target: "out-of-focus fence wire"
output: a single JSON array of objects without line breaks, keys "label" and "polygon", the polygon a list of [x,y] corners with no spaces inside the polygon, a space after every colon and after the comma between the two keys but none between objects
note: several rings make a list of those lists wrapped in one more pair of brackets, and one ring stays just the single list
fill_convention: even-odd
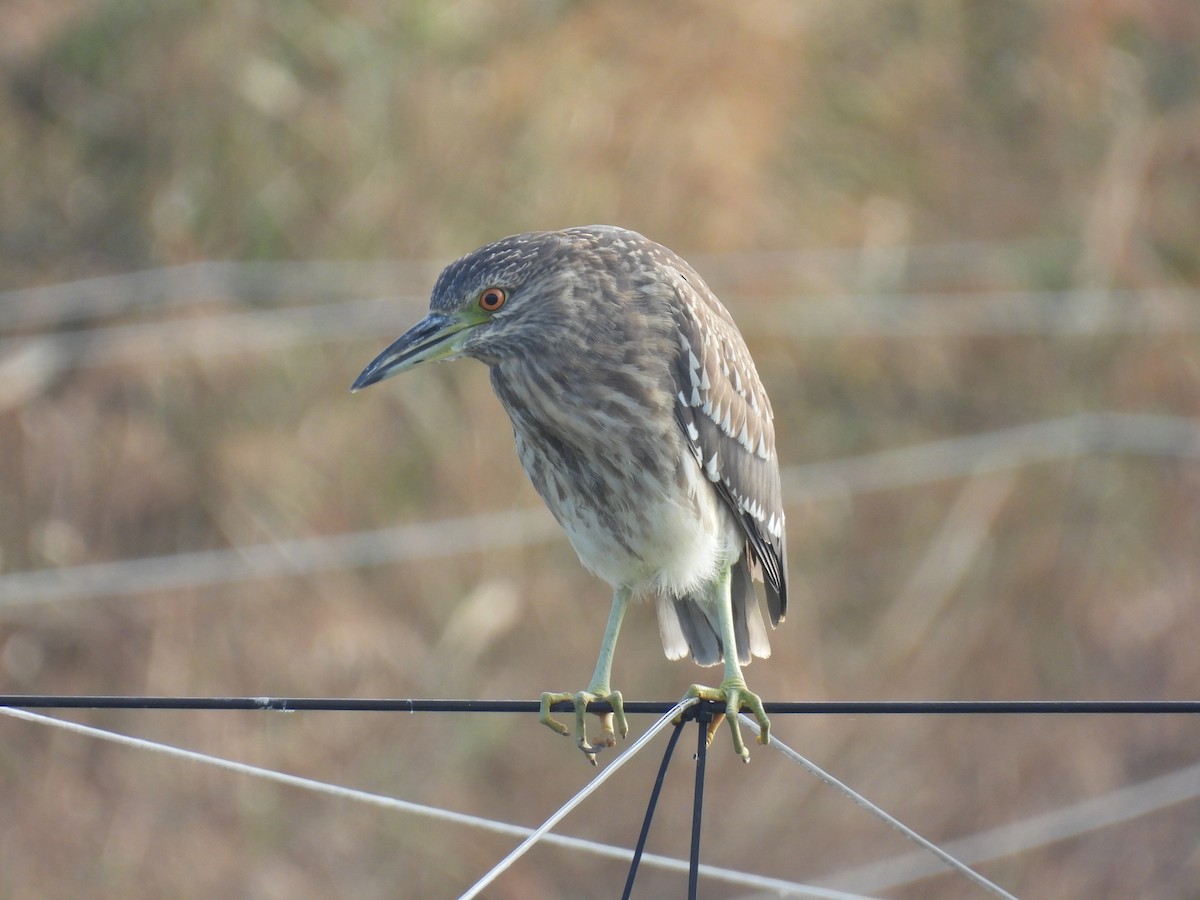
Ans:
[{"label": "out-of-focus fence wire", "polygon": [[[207,587],[262,578],[285,577],[459,554],[469,551],[532,545],[560,539],[560,529],[544,509],[524,508],[338,535],[288,539],[223,549],[190,552],[0,575],[0,608],[57,601]],[[789,505],[875,492],[1093,454],[1123,454],[1187,460],[1200,459],[1200,423],[1183,418],[1141,414],[1090,413],[828,461],[787,467],[783,471],[785,499]]]}]

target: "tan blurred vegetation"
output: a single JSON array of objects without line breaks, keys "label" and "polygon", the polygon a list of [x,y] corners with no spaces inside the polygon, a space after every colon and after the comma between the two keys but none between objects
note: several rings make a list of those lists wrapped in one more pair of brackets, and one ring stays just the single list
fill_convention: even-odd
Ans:
[{"label": "tan blurred vegetation", "polygon": [[[1200,273],[1200,8],[1186,0],[1018,2],[325,2],[257,3],[12,0],[0,6],[0,316],[0,574],[231,547],[535,506],[482,366],[466,363],[417,372],[357,398],[345,393],[355,374],[396,332],[227,353],[187,353],[190,338],[238,313],[394,294],[397,327],[418,315],[437,265],[368,267],[369,260],[444,260],[508,232],[604,221],[633,227],[689,256],[743,323],[776,407],[781,455],[787,467],[1092,411],[1200,417],[1195,289]],[[1200,676],[1193,640],[1200,625],[1200,473],[1196,461],[1098,454],[830,499],[789,498],[793,611],[748,679],[768,699],[1192,698]],[[578,689],[590,673],[609,598],[561,540],[350,569],[64,601],[0,605],[0,692],[533,698],[542,689]],[[0,896],[9,897],[456,897],[510,848],[510,841],[320,798],[0,718]],[[933,839],[951,839],[1103,793],[1194,762],[1200,726],[1184,717],[776,719],[779,736]],[[576,751],[529,719],[504,716],[81,712],[80,721],[385,794],[535,826],[592,775]],[[761,748],[744,770],[721,742],[710,759],[704,861],[800,881],[907,850],[901,839]],[[1005,291],[1033,297],[1071,289],[1183,290],[1177,327],[979,335],[878,329],[796,337],[792,317],[828,296],[881,293],[901,327],[915,297]],[[1200,882],[1200,831],[1197,801],[989,864],[983,870],[1020,896],[1189,896]],[[45,295],[22,290],[209,260],[363,262],[345,279],[206,281],[179,295],[85,283]],[[492,898],[617,896],[625,867],[541,848],[493,886]],[[628,698],[672,699],[710,673],[663,659],[648,607],[626,623],[613,678]],[[560,830],[632,846],[658,753],[652,748]],[[680,754],[650,840],[651,851],[686,855],[692,763]],[[163,325],[120,363],[91,357],[117,326]],[[887,893],[899,897],[965,897],[969,886],[949,875]],[[637,896],[680,896],[684,880],[645,870]],[[705,884],[703,897],[738,896],[733,888]],[[55,365],[26,365],[49,345]]]}]

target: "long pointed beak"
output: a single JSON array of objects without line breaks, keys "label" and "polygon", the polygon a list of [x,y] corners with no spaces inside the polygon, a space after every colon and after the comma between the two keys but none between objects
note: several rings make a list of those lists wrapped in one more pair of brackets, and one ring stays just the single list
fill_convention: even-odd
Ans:
[{"label": "long pointed beak", "polygon": [[453,358],[460,352],[467,337],[467,332],[475,323],[452,316],[436,313],[430,313],[380,353],[362,372],[351,387],[351,391],[355,392],[428,361]]}]

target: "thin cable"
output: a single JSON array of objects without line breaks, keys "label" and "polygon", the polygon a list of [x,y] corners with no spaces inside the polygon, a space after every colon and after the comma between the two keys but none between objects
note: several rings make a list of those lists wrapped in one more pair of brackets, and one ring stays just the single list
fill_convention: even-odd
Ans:
[{"label": "thin cable", "polygon": [[560,539],[561,531],[548,512],[538,506],[338,535],[288,539],[223,549],[189,552],[0,575],[0,608],[31,603],[191,589],[263,579],[390,564],[403,559],[429,559],[473,550],[507,549]]},{"label": "thin cable", "polygon": [[1200,459],[1200,421],[1190,417],[1100,411],[1084,413],[833,459],[787,467],[780,471],[787,503],[853,496],[947,481],[952,479],[1097,454],[1122,455],[1189,460]]},{"label": "thin cable", "polygon": [[697,734],[696,766],[694,788],[688,895],[689,900],[696,900],[698,889],[703,797],[704,793],[708,739],[708,726],[713,717],[711,712],[706,708],[696,712]]},{"label": "thin cable", "polygon": [[[1014,896],[963,863],[937,845],[927,839],[829,773],[813,763],[772,735],[771,745],[819,779],[851,799],[859,806],[886,823],[939,859],[952,869],[993,895],[1010,900],[1017,900]],[[756,720],[745,714],[739,714],[739,720],[750,727],[757,734],[761,731]]]},{"label": "thin cable", "polygon": [[523,842],[480,879],[476,884],[461,896],[459,900],[471,900],[529,850],[559,822],[597,789],[678,715],[697,702],[696,698],[685,697],[618,756],[586,785],[553,814]]},{"label": "thin cable", "polygon": [[[1107,334],[1139,336],[1193,334],[1200,330],[1197,291],[1166,290],[1113,293],[1086,289],[1042,294],[1026,292],[984,292],[958,295],[898,294],[854,295],[805,299],[787,304],[768,298],[757,306],[772,309],[771,315],[741,316],[743,334],[776,338],[782,334],[795,340],[835,338],[850,335],[877,335],[892,339],[932,336],[958,338],[997,334],[1033,337],[1073,337]],[[234,355],[270,362],[267,354],[295,346],[364,340],[405,327],[423,306],[423,296],[304,304],[268,309],[238,309],[215,315],[86,327],[31,336],[0,337],[0,386],[16,397],[32,393],[63,371],[118,365],[148,366],[179,358],[201,359]],[[191,301],[197,305],[218,299],[202,295]]]},{"label": "thin cable", "polygon": [[[965,862],[988,861],[1119,823],[1200,797],[1200,769],[1200,765],[945,844],[946,850]],[[61,695],[0,695],[0,707],[214,710],[306,710],[531,713],[540,710],[537,701],[419,700],[245,697],[235,698],[126,697]],[[1103,714],[1200,714],[1200,701],[898,701],[810,702],[772,702],[764,704],[768,714]],[[857,890],[880,890],[933,874],[924,852],[883,860],[823,879],[826,885]],[[531,830],[457,813],[350,792],[355,798],[524,838]],[[702,865],[701,872],[707,878],[795,895],[812,887]],[[626,849],[597,845],[551,834],[544,838],[549,842],[629,861],[632,854]],[[122,737],[60,720],[0,708],[0,712],[108,739]],[[625,701],[626,713],[660,714],[674,706],[666,701]],[[689,870],[686,862],[645,853],[646,863],[678,873]],[[305,780],[279,774],[278,780],[311,788]],[[158,751],[161,746],[123,737],[122,741]],[[230,762],[226,767],[245,772],[251,769]],[[604,703],[589,705],[594,712],[604,712]],[[175,754],[192,758],[203,756],[180,750]],[[275,777],[278,773],[256,770],[254,774]],[[836,893],[805,896],[846,896]]]},{"label": "thin cable", "polygon": [[36,336],[0,337],[0,360],[6,361],[0,372],[0,378],[44,379],[59,372],[117,365],[152,365],[179,358],[195,359],[239,355],[249,360],[255,353],[268,364],[265,354],[298,345],[362,340],[404,327],[425,305],[423,297],[408,295],[266,309],[238,309],[213,315],[88,327]]},{"label": "thin cable", "polygon": [[[356,297],[379,292],[397,284],[431,281],[450,259],[410,260],[353,261],[333,260],[236,262],[209,260],[0,291],[0,328],[28,327],[125,314],[147,308],[190,308],[217,298],[233,297],[270,303],[282,297],[291,299],[315,294]],[[916,274],[951,275],[957,284],[965,273],[978,274],[990,262],[1001,261],[1006,270],[1035,249],[1041,259],[1049,246],[1064,254],[1075,253],[1073,240],[1040,238],[1036,241],[990,241],[903,245],[893,248]],[[760,275],[765,270],[801,272],[832,268],[852,275],[861,266],[861,247],[824,247],[804,249],[687,255],[708,280],[737,277],[745,271]]]},{"label": "thin cable", "polygon": [[259,304],[271,304],[284,297],[294,305],[296,298],[307,298],[315,295],[354,298],[379,295],[399,284],[410,284],[434,278],[444,262],[411,260],[407,261],[349,262],[315,261],[241,262],[204,261],[11,290],[0,291],[0,329],[43,327],[56,328],[67,322],[89,321],[151,310],[155,312],[189,310],[234,298]]},{"label": "thin cable", "polygon": [[[0,608],[34,603],[190,589],[255,580],[392,564],[400,560],[436,558],[450,554],[525,546],[561,540],[561,531],[544,507],[532,507],[325,537],[297,538],[230,548],[0,574]],[[1190,460],[1200,459],[1200,422],[1191,418],[1144,414],[1101,412],[1087,413],[787,468],[781,471],[787,504],[867,494],[1098,453]]]},{"label": "thin cable", "polygon": [[[359,300],[396,284],[433,279],[437,264],[416,262],[373,265],[301,264],[297,265],[198,263],[171,270],[154,270],[0,293],[0,328],[61,327],[64,322],[89,321],[136,312],[148,307],[159,313],[237,300],[253,302],[264,326],[276,314],[293,317],[308,342],[373,335],[382,327],[400,325],[426,297],[419,293],[389,304]],[[1182,288],[1140,288],[1128,290],[1100,290],[1085,287],[1061,290],[893,291],[808,296],[786,305],[771,296],[745,299],[752,311],[774,301],[773,316],[744,316],[743,332],[809,338],[867,334],[894,337],[1005,334],[1023,335],[1162,334],[1194,332],[1200,322],[1195,313],[1197,292]],[[173,339],[162,343],[128,341],[126,325],[102,326],[38,336],[62,352],[90,332],[85,354],[60,352],[37,354],[56,369],[124,361],[137,363],[159,358],[234,352],[205,336],[181,335],[178,322],[170,323]],[[237,327],[243,309],[212,316],[200,328],[218,327],[244,349],[269,350],[280,344],[267,328],[253,327],[241,334]],[[354,298],[325,303],[294,300],[315,295]],[[282,296],[294,302],[261,309]],[[788,282],[786,297],[795,296],[794,284]],[[314,327],[331,319],[333,328]],[[366,301],[379,308],[355,308]]]},{"label": "thin cable", "polygon": [[[799,340],[871,336],[901,339],[920,337],[963,338],[994,335],[1028,337],[1074,338],[1101,334],[1140,337],[1195,333],[1200,327],[1200,293],[1190,289],[1159,289],[1107,290],[1079,288],[1058,291],[1012,290],[853,293],[804,297],[783,302],[776,295],[762,296],[740,328],[745,335]],[[770,309],[770,315],[753,315],[756,309]]]},{"label": "thin cable", "polygon": [[[292,775],[202,753],[21,710],[0,706],[0,715],[56,728],[123,746],[168,756],[339,798],[513,837],[526,838],[534,833],[532,829],[500,821],[425,805]],[[699,869],[704,877],[743,888],[751,888],[781,895],[829,900],[869,900],[863,896],[832,888],[819,887],[703,864]],[[627,862],[633,857],[630,849],[549,833],[541,837],[544,842],[566,849]],[[646,852],[643,862],[656,868],[681,874],[689,871],[688,861]]]},{"label": "thin cable", "polygon": [[629,900],[648,836],[669,763],[683,729],[684,722],[682,716],[674,725],[674,730],[669,739],[653,786],[628,873],[626,882],[622,895],[622,900]]},{"label": "thin cable", "polygon": [[[1186,768],[1023,819],[943,843],[943,849],[969,866],[1043,847],[1049,844],[1122,823],[1200,797],[1200,763]],[[940,873],[941,869],[926,853],[915,851],[834,873],[819,880],[825,886],[865,892],[891,889]]]},{"label": "thin cable", "polygon": [[[0,707],[33,708],[286,711],[356,711],[430,713],[540,713],[538,700],[425,699],[401,698],[225,697],[0,694]],[[869,701],[766,701],[763,708],[768,715],[1093,715],[1200,714],[1200,700],[1079,700],[901,701],[873,700]],[[675,707],[674,701],[624,701],[626,713],[662,715]],[[596,700],[587,706],[590,713],[611,712],[609,704]],[[573,712],[570,700],[550,707],[553,712]],[[723,710],[718,701],[699,701],[714,711]]]}]

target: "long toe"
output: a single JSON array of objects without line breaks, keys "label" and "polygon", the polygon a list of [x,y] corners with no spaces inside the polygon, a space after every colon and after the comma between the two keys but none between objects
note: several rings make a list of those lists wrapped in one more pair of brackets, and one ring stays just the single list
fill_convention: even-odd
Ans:
[{"label": "long toe", "polygon": [[584,731],[579,734],[577,740],[578,745],[593,764],[595,764],[595,754],[616,745],[616,738],[612,724],[612,713],[599,715],[601,729],[598,737],[590,743]]},{"label": "long toe", "polygon": [[557,703],[569,701],[574,702],[575,695],[570,693],[543,692],[540,696],[540,709],[539,722],[561,735],[566,736],[570,734],[570,729],[566,725],[551,716],[551,707]]},{"label": "long toe", "polygon": [[[617,734],[624,738],[628,732],[628,726],[623,707],[622,695],[618,692],[606,690],[598,691],[589,690],[572,693],[543,692],[540,697],[540,722],[561,735],[572,734],[570,727],[552,717],[551,706],[568,701],[574,706],[576,744],[593,765],[597,765],[596,754],[617,744]],[[587,716],[588,705],[595,702],[607,702],[612,711],[595,713],[600,721],[600,732],[596,740],[590,740],[587,733]]]},{"label": "long toe", "polygon": [[[770,722],[766,714],[760,697],[743,686],[734,690],[738,697],[738,710],[749,710],[754,716],[759,726],[758,743],[764,746],[768,744],[770,739]],[[731,717],[736,714],[730,713]]]},{"label": "long toe", "polygon": [[[729,724],[735,752],[745,762],[749,762],[749,752],[741,735],[738,714],[743,709],[749,709],[755,716],[760,726],[759,742],[765,745],[769,740],[769,723],[759,696],[750,691],[743,682],[730,680],[722,683],[720,687],[714,688],[698,685],[692,685],[688,693],[701,699],[720,702],[725,705],[724,717]],[[720,718],[715,718],[708,728],[708,739],[710,743],[720,722]]]}]

